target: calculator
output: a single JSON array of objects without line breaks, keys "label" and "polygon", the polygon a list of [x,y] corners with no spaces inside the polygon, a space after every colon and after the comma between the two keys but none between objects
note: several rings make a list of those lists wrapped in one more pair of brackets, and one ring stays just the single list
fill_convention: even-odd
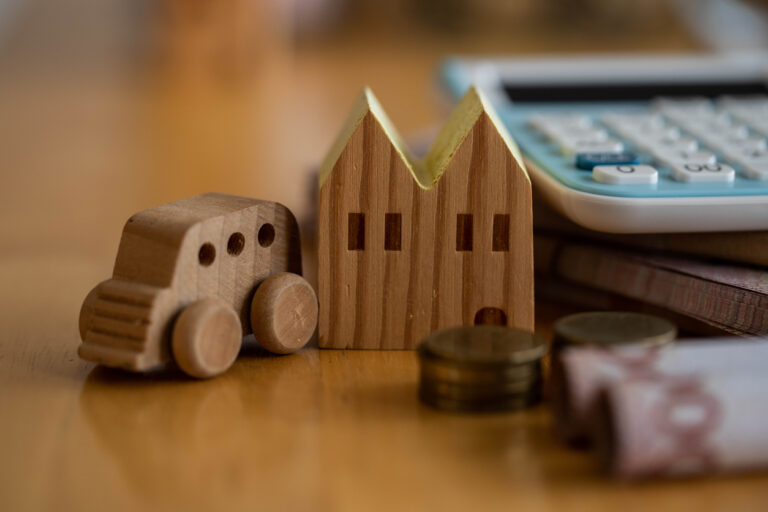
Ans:
[{"label": "calculator", "polygon": [[557,210],[584,228],[615,233],[643,233],[768,230],[768,60],[765,55],[736,54],[725,56],[633,57],[506,59],[448,59],[441,68],[441,78],[453,99],[459,99],[471,84],[479,88],[495,107],[496,112],[520,148],[535,189]]}]

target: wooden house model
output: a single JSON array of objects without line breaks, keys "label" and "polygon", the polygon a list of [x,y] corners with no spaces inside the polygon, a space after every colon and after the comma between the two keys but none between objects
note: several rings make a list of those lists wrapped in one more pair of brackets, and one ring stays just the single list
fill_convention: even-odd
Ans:
[{"label": "wooden house model", "polygon": [[534,330],[531,184],[518,150],[487,101],[479,91],[471,87],[452,114],[425,158],[419,160],[411,155],[370,90],[363,91],[346,124],[320,169],[318,238],[319,347],[330,348],[412,349],[431,331],[452,326],[490,323]]}]

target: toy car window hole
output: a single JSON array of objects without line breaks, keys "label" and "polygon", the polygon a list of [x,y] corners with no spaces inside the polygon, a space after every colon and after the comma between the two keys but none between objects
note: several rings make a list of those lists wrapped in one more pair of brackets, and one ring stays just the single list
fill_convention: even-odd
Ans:
[{"label": "toy car window hole", "polygon": [[269,247],[273,242],[275,238],[275,230],[273,225],[269,223],[264,223],[266,224],[262,225],[258,232],[257,238],[259,243],[262,247]]},{"label": "toy car window hole", "polygon": [[201,265],[205,266],[209,266],[215,261],[216,252],[215,247],[211,243],[207,242],[201,246],[198,254],[198,258]]},{"label": "toy car window hole", "polygon": [[235,256],[239,255],[243,251],[245,244],[245,238],[243,234],[239,232],[235,232],[229,237],[227,245],[227,251],[230,255]]}]

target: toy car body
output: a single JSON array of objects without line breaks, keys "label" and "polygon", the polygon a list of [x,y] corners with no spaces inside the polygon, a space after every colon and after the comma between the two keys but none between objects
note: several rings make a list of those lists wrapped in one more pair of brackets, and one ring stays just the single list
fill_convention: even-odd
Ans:
[{"label": "toy car body", "polygon": [[[301,257],[298,227],[294,216],[285,206],[272,202],[220,194],[204,194],[140,212],[129,218],[123,230],[112,278],[97,285],[86,297],[80,313],[81,344],[78,353],[84,359],[133,371],[147,371],[174,360],[171,341],[176,319],[184,309],[199,301],[214,299],[225,304],[238,316],[243,336],[254,331],[250,315],[255,289],[269,277],[279,273],[301,274]],[[311,312],[313,304],[302,305]],[[216,340],[209,340],[215,350]],[[315,322],[317,305],[314,301]]]}]

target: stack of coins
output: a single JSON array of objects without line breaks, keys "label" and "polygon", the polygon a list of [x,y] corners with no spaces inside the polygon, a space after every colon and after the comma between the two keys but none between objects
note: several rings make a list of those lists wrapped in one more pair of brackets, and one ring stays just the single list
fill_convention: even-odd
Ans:
[{"label": "stack of coins", "polygon": [[541,360],[546,352],[546,343],[540,338],[529,332],[500,326],[483,325],[471,327],[459,327],[433,332],[419,345],[419,356],[421,364],[421,376],[419,395],[422,401],[437,408],[458,411],[493,411],[521,409],[538,403],[541,398],[542,379]]},{"label": "stack of coins", "polygon": [[647,346],[659,346],[672,342],[678,333],[674,324],[660,317],[641,313],[612,311],[606,312],[599,311],[569,315],[558,320],[554,325],[554,336],[552,346],[553,352],[557,352],[568,346],[595,346],[606,347],[627,344],[639,344]]}]

